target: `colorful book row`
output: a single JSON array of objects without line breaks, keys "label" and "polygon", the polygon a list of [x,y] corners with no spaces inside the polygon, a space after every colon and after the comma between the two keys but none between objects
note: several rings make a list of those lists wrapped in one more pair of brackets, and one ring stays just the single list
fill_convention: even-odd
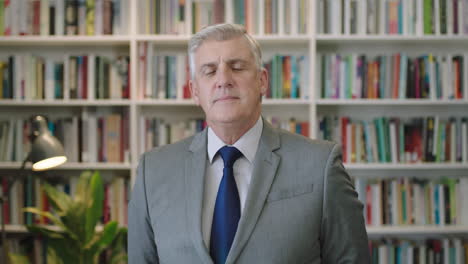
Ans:
[{"label": "colorful book row", "polygon": [[371,254],[371,264],[398,264],[402,263],[413,264],[435,264],[439,263],[450,264],[464,264],[468,263],[468,242],[462,238],[445,238],[441,239],[431,239],[415,241],[403,240],[390,240],[388,239],[380,241],[369,241],[369,250]]},{"label": "colorful book row", "polygon": [[[57,118],[48,121],[49,129],[52,133],[63,145],[68,162],[129,162],[130,158],[129,149],[129,137],[128,133],[129,129],[128,114],[112,114],[92,113],[85,110],[80,117],[76,116],[63,118]],[[19,119],[0,120],[0,151],[1,149],[0,161],[15,161],[19,162],[23,161],[30,149],[31,145],[29,138],[31,128],[30,121]]]},{"label": "colorful book row", "polygon": [[173,143],[180,140],[193,135],[198,132],[202,131],[206,127],[206,123],[204,119],[194,119],[185,121],[169,122],[161,118],[140,116],[140,125],[139,146],[140,154],[150,150],[153,148]]},{"label": "colorful book row", "polygon": [[[183,34],[194,33],[209,25],[226,22],[227,17],[226,10],[233,10],[232,18],[234,23],[244,25],[250,34],[307,34],[307,25],[308,13],[310,2],[307,0],[296,0],[288,1],[266,0],[262,1],[248,0],[234,0],[230,2],[224,0],[202,1],[196,0],[190,1],[168,0],[170,1],[150,0],[146,0],[139,3],[139,7],[144,13],[140,16],[139,23],[142,34]],[[189,27],[186,24],[191,23],[191,32],[187,32]],[[259,9],[264,10],[263,15],[259,15]],[[226,7],[226,3],[232,3],[232,7]],[[190,15],[191,21],[186,18]]]},{"label": "colorful book row", "polygon": [[450,225],[468,225],[468,204],[466,204],[468,197],[468,177],[454,178],[443,178],[434,180],[411,178],[385,179],[369,179],[359,178],[355,179],[355,184],[359,199],[364,205],[364,216],[366,225],[371,226],[391,225],[395,226],[402,225],[437,225],[441,226]]},{"label": "colorful book row", "polygon": [[[139,148],[140,154],[150,150],[153,148],[173,143],[193,135],[198,132],[202,131],[207,125],[205,119],[194,119],[182,121],[178,121],[170,122],[162,118],[156,117],[149,117],[141,116],[139,122],[140,132],[139,137]],[[268,116],[264,118],[271,123],[273,127],[284,129],[293,133],[297,133],[309,138],[309,122],[302,122],[292,118],[288,120],[281,120],[280,118]]]},{"label": "colorful book row", "polygon": [[319,55],[320,72],[318,82],[321,88],[321,98],[355,99],[359,98],[380,99],[384,98],[399,99],[411,98],[442,99],[468,99],[468,83],[466,79],[468,75],[468,68],[466,64],[468,60],[468,54],[459,54],[437,55],[429,54],[411,57],[404,53],[399,53],[391,55],[382,55],[372,56],[357,54],[323,54]]},{"label": "colorful book row", "polygon": [[342,145],[344,162],[355,163],[389,163],[452,162],[468,162],[468,117],[456,117],[444,118],[437,116],[432,116],[417,118],[378,117],[370,121],[356,119],[347,117],[326,116],[319,119],[319,138],[338,142]]},{"label": "colorful book row", "polygon": [[317,3],[317,32],[320,34],[360,34],[417,35],[417,36],[428,35],[464,35],[468,34],[468,1],[464,0],[387,0],[383,1],[379,0],[349,0],[345,1],[325,0],[319,0]]},{"label": "colorful book row", "polygon": [[5,0],[0,2],[0,35],[10,36],[27,35],[43,35],[41,36],[55,35],[59,36],[66,35],[96,35],[111,34],[120,35],[127,34],[129,22],[129,7],[130,1],[126,0]]},{"label": "colorful book row", "polygon": [[187,34],[187,12],[186,1],[172,0],[145,0],[143,1],[138,1],[138,7],[141,13],[138,18],[140,33],[145,34]]},{"label": "colorful book row", "polygon": [[0,77],[2,80],[0,83],[0,99],[44,99],[49,100],[62,99],[66,100],[71,99],[116,99],[129,98],[130,94],[130,89],[129,72],[130,65],[128,56],[121,56],[113,58],[92,54],[86,55],[66,55],[61,58],[53,58],[42,56],[18,54],[7,57],[8,59],[0,62]]},{"label": "colorful book row", "polygon": [[225,21],[225,0],[201,1],[193,0],[192,5],[192,25],[191,29],[193,34],[199,31],[204,27],[210,25],[222,23]]},{"label": "colorful book row", "polygon": [[[35,207],[42,211],[46,211],[54,213],[42,188],[39,178],[29,176],[24,180],[15,182],[11,187],[10,193],[7,202],[3,204],[3,207],[0,213],[4,214],[5,218],[5,224],[19,225],[44,224],[53,224],[46,217],[23,212],[21,208],[28,207]],[[120,225],[125,226],[128,224],[127,212],[128,190],[129,186],[128,181],[121,177],[115,177],[110,181],[105,183],[104,190],[103,213],[100,223],[104,224],[110,221],[117,221]],[[73,197],[78,184],[78,177],[70,177],[68,181],[56,183],[55,186],[58,190],[67,194]],[[2,192],[6,192],[7,188],[7,182],[4,178],[0,190]]]},{"label": "colorful book row", "polygon": [[301,121],[294,118],[285,119],[273,116],[266,116],[264,117],[273,127],[282,129],[288,131],[292,133],[296,133],[308,138],[310,137],[310,132],[309,125],[310,123],[306,121]]},{"label": "colorful book row", "polygon": [[308,55],[284,55],[276,54],[270,59],[264,62],[264,68],[269,72],[269,87],[267,91],[266,98],[281,99],[291,98],[295,99],[300,98],[305,99],[309,99],[309,74],[310,70],[309,59]]},{"label": "colorful book row", "polygon": [[[233,0],[233,13],[234,23],[244,25],[249,33],[254,35],[265,34],[295,35],[307,33],[308,15],[309,6],[311,2],[307,0],[294,0],[288,1],[266,0],[262,1],[252,0]],[[258,14],[261,8],[263,8],[263,16]]]},{"label": "colorful book row", "polygon": [[139,90],[139,98],[177,99],[184,99],[191,98],[191,94],[188,85],[189,76],[188,61],[187,55],[182,53],[163,55],[155,54],[153,45],[145,42],[140,44],[139,49],[139,68],[138,72],[139,76],[138,80]]}]

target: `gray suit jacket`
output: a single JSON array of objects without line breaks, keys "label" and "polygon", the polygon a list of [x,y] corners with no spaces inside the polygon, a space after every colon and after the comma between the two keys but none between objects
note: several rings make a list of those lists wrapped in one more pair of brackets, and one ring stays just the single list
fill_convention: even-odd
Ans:
[{"label": "gray suit jacket", "polygon": [[[243,213],[226,263],[357,263],[362,264],[369,263],[368,243],[362,211],[363,206],[359,201],[350,179],[341,162],[341,151],[338,145],[326,141],[312,140],[273,128],[264,120],[264,127],[253,165],[253,173]],[[129,205],[128,253],[129,263],[213,263],[203,241],[201,227],[205,170],[207,155],[207,129],[188,139],[147,152],[141,158],[138,170],[138,174]]]}]

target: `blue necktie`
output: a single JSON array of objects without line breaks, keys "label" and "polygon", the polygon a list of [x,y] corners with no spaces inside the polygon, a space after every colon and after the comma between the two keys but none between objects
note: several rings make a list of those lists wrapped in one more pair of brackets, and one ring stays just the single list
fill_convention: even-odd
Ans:
[{"label": "blue necktie", "polygon": [[240,201],[238,191],[234,177],[233,169],[233,165],[236,160],[242,156],[241,152],[235,147],[224,146],[218,151],[220,154],[224,162],[223,176],[218,191],[214,210],[211,234],[210,250],[210,254],[215,264],[224,264],[226,260],[232,244],[237,228],[240,217]]}]

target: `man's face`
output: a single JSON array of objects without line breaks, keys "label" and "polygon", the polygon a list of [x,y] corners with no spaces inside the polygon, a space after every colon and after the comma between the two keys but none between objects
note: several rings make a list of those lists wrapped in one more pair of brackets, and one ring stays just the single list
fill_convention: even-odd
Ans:
[{"label": "man's face", "polygon": [[223,41],[209,40],[204,42],[197,50],[194,55],[195,61],[195,78],[190,81],[190,87],[194,99],[197,104],[201,106],[205,113],[208,125],[212,125],[224,123],[230,123],[255,122],[261,111],[261,96],[266,92],[268,80],[266,69],[261,70],[257,69],[253,55],[248,45],[247,41],[243,36],[229,40]]}]

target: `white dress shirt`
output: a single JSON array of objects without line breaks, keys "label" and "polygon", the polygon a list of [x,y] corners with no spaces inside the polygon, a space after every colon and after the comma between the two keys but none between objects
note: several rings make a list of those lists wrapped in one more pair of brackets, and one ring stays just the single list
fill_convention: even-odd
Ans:
[{"label": "white dress shirt", "polygon": [[[227,145],[215,134],[211,128],[208,128],[208,140],[207,144],[208,158],[206,168],[202,217],[202,228],[203,238],[206,248],[210,249],[210,243],[211,229],[216,198],[223,173],[224,164],[221,156],[216,154],[220,148]],[[263,127],[263,122],[260,116],[255,125],[249,130],[238,140],[232,145],[238,149],[243,155],[234,163],[233,168],[234,175],[239,194],[240,201],[241,215],[242,216],[247,194],[251,180],[254,158],[257,150]]]}]

